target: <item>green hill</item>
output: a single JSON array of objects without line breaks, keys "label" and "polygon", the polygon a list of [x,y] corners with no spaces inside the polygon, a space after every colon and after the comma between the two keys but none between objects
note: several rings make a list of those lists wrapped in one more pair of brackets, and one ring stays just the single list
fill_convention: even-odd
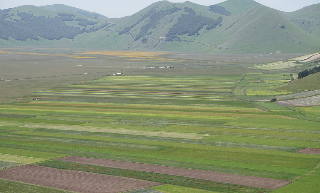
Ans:
[{"label": "green hill", "polygon": [[227,10],[228,10],[234,15],[236,15],[247,11],[251,9],[256,6],[261,5],[253,0],[228,0],[223,2],[218,4],[218,5],[223,7]]},{"label": "green hill", "polygon": [[304,78],[300,79],[298,79],[294,81],[289,84],[278,89],[279,90],[284,90],[292,92],[306,91],[319,90],[320,88],[320,83],[319,85],[320,77],[320,71],[319,73],[313,74]]},{"label": "green hill", "polygon": [[285,13],[285,14],[290,20],[303,29],[311,33],[320,37],[320,4],[314,4],[316,5],[312,5],[299,10],[291,13]]},{"label": "green hill", "polygon": [[299,53],[312,52],[318,50],[320,41],[319,38],[305,31],[291,22],[285,17],[277,11],[259,4],[251,0],[244,0],[244,4],[240,6],[232,0],[217,5],[221,7],[226,6],[225,10],[235,10],[239,7],[238,12],[230,11],[232,15],[225,15],[210,11],[210,7],[197,5],[189,2],[176,4],[167,2],[158,2],[131,16],[120,19],[115,27],[109,28],[109,31],[96,33],[96,36],[86,36],[93,44],[89,44],[84,41],[78,41],[80,47],[87,46],[93,49],[99,49],[108,48],[126,50],[160,50],[175,51],[198,52],[216,52],[251,53],[274,53],[278,52],[285,53]]},{"label": "green hill", "polygon": [[65,12],[70,13],[70,12],[79,14],[84,16],[87,17],[96,19],[101,18],[106,18],[106,17],[102,15],[97,13],[91,12],[84,10],[73,7],[68,6],[61,4],[53,4],[55,5],[42,6],[41,8],[51,11],[60,12]]},{"label": "green hill", "polygon": [[319,90],[320,88],[320,83],[319,85],[320,78],[320,74],[319,70],[320,60],[309,63],[307,63],[299,70],[298,74],[299,80],[297,77],[297,79],[282,87],[278,88],[278,90],[286,90],[291,92],[295,92],[313,90]]},{"label": "green hill", "polygon": [[171,3],[167,1],[161,1],[151,5],[131,16],[117,19],[108,19],[97,14],[88,12],[75,8],[63,5],[55,5],[42,7],[26,6],[0,11],[0,46],[52,44],[59,44],[63,41],[64,46],[80,49],[109,50],[138,50],[161,51],[208,52],[249,53],[301,53],[314,52],[320,49],[320,37],[310,33],[289,20],[287,15],[257,3],[252,0],[228,0],[220,4],[209,6],[204,6],[189,2],[181,3]]},{"label": "green hill", "polygon": [[221,50],[231,50],[234,52],[245,52],[243,53],[258,52],[262,53],[269,52],[274,53],[279,52],[283,53],[294,52],[311,52],[317,50],[319,47],[319,38],[310,34],[297,26],[273,9],[260,5],[259,5],[237,16],[229,22],[224,23],[223,28],[219,30],[217,37],[220,41],[223,40],[224,42],[220,44]]},{"label": "green hill", "polygon": [[83,15],[71,12],[69,13],[63,12],[49,11],[45,9],[39,7],[33,6],[23,6],[12,9],[2,10],[0,12],[0,39],[11,41],[11,43],[19,45],[15,40],[27,44],[37,44],[40,42],[31,42],[34,41],[40,41],[47,40],[51,41],[65,39],[74,39],[75,36],[85,33],[91,33],[97,31],[102,28],[108,25],[107,21],[100,19],[95,19],[84,16]]}]

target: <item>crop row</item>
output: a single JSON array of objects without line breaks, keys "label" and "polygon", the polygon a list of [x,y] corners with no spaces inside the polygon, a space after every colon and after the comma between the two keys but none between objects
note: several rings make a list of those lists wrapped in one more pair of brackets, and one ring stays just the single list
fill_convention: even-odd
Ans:
[{"label": "crop row", "polygon": [[171,104],[189,104],[191,99],[192,103],[202,103],[206,100],[213,101],[219,99],[228,98],[232,93],[232,88],[239,77],[170,77],[150,77],[152,76],[130,77],[123,76],[119,77],[108,77],[78,85],[72,85],[55,90],[43,91],[36,93],[33,97],[41,98],[43,97],[61,101],[70,101],[70,99],[74,101],[100,102],[117,101],[120,103],[131,103],[137,99],[144,98],[138,102],[142,102],[145,100],[149,100],[153,101],[153,104],[160,104],[167,103],[163,100],[171,101]]},{"label": "crop row", "polygon": [[[319,161],[318,156],[305,156],[302,154],[297,154],[266,150],[264,151],[251,149],[239,148],[220,147],[204,145],[152,141],[110,138],[101,138],[85,136],[80,136],[69,134],[64,134],[34,133],[30,132],[28,133],[11,135],[10,139],[2,138],[1,143],[2,147],[16,148],[35,151],[42,151],[50,153],[85,156],[89,157],[94,155],[103,158],[110,156],[110,154],[139,157],[143,160],[144,158],[161,159],[173,161],[183,161],[187,159],[191,162],[228,167],[249,168],[254,170],[271,171],[283,173],[303,174],[313,167]],[[290,160],[287,159],[289,155]]]},{"label": "crop row", "polygon": [[[116,77],[108,77],[89,82],[36,93],[32,102],[0,105],[0,150],[2,156],[3,166],[15,161],[19,163],[32,163],[71,155],[76,156],[107,159],[213,171],[278,179],[294,180],[306,174],[314,169],[320,161],[320,155],[296,154],[298,150],[309,147],[318,148],[320,139],[319,122],[300,119],[300,111],[294,111],[269,102],[259,102],[253,103],[242,99],[255,97],[259,99],[283,92],[269,92],[281,84],[285,78],[279,75],[253,74],[248,73],[239,83],[241,76],[231,77],[153,77],[149,76],[133,77],[120,76]],[[203,188],[202,186],[194,186],[197,182],[187,179],[170,178],[165,177],[159,179],[171,181],[184,181],[173,185]],[[234,191],[233,185],[225,185],[221,191],[225,191],[230,188]],[[316,115],[316,110],[303,109],[306,113],[309,111]],[[205,189],[214,190],[205,181]],[[262,93],[257,96],[248,94],[258,91]],[[49,163],[58,164],[57,160]],[[153,179],[155,174],[148,176]],[[133,171],[132,175],[139,175]],[[99,167],[98,171],[105,170]],[[234,98],[233,94],[239,95]],[[143,172],[142,177],[147,175]]]},{"label": "crop row", "polygon": [[150,172],[138,171],[105,167],[101,166],[96,166],[92,165],[80,164],[70,162],[54,160],[55,161],[50,161],[38,163],[41,166],[57,168],[57,169],[72,170],[95,173],[106,175],[118,176],[143,180],[161,183],[166,184],[170,184],[178,186],[188,187],[213,191],[226,192],[266,192],[269,190],[264,189],[248,187],[239,185],[227,184],[205,180],[169,175],[162,174]]}]

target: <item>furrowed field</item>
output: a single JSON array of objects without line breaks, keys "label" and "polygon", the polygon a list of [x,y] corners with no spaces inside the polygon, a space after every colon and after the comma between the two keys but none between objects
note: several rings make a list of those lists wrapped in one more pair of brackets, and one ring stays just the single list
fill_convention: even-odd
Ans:
[{"label": "furrowed field", "polygon": [[[241,62],[237,65],[227,59],[210,63],[211,59],[176,59],[177,55],[161,59],[161,53],[147,56],[131,57],[136,52],[119,55],[121,58],[106,59],[103,54],[83,52],[83,57],[97,57],[90,62],[100,61],[92,80],[77,78],[68,84],[55,83],[51,88],[40,90],[23,97],[23,102],[7,103],[0,103],[0,192],[8,192],[18,190],[25,192],[60,192],[75,191],[67,188],[2,177],[1,172],[27,166],[68,172],[77,171],[98,175],[119,177],[146,181],[155,183],[144,187],[129,188],[117,192],[278,192],[317,192],[320,178],[320,154],[296,153],[306,148],[320,148],[320,128],[318,107],[285,107],[269,101],[274,98],[284,96],[293,93],[278,88],[287,84],[290,77],[295,71],[284,71],[283,67],[272,69],[265,69],[250,63]],[[192,177],[184,174],[170,174],[153,171],[148,171],[59,160],[69,156],[99,159],[170,167],[195,171],[218,172],[244,178],[254,177],[258,179],[277,180],[274,184],[286,182],[282,186],[253,185],[242,182],[233,182]],[[107,67],[111,62],[118,62],[119,66]],[[77,60],[82,61],[91,59],[74,58],[69,60]],[[118,72],[123,72],[117,76],[106,76]],[[115,57],[120,53],[107,52]],[[103,67],[102,59],[109,62]],[[76,76],[71,73],[65,78]],[[165,69],[161,66],[172,66]]]}]

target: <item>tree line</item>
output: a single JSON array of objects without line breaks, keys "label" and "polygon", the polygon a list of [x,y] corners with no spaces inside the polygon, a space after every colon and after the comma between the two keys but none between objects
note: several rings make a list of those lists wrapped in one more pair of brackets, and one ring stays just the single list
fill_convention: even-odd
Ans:
[{"label": "tree line", "polygon": [[228,16],[232,15],[231,14],[231,12],[227,10],[223,7],[218,5],[212,5],[209,7],[209,11],[223,15]]},{"label": "tree line", "polygon": [[313,67],[315,68],[305,70],[298,73],[298,79],[300,79],[308,76],[312,74],[314,74],[320,72],[320,66],[316,66],[318,67]]}]

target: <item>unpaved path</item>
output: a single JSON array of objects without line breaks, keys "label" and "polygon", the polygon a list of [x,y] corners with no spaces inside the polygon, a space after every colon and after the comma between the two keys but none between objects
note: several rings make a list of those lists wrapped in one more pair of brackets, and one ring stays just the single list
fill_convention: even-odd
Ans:
[{"label": "unpaved path", "polygon": [[291,181],[282,180],[251,176],[247,176],[232,174],[208,171],[187,169],[172,167],[163,166],[146,164],[141,164],[128,162],[108,160],[101,159],[89,158],[71,156],[59,159],[57,160],[61,160],[83,164],[86,164],[103,166],[115,168],[126,169],[131,170],[151,172],[179,176],[188,177],[197,179],[201,179],[219,182],[226,183],[248,186],[253,187],[263,188],[270,189],[276,189],[291,183]]},{"label": "unpaved path", "polygon": [[102,175],[83,172],[67,170],[63,170],[33,165],[25,165],[22,166],[0,171],[0,178],[9,180],[16,181],[50,187],[72,191],[83,193],[115,193],[132,190],[139,189],[160,185],[159,183],[150,182],[118,177],[112,176]]}]

